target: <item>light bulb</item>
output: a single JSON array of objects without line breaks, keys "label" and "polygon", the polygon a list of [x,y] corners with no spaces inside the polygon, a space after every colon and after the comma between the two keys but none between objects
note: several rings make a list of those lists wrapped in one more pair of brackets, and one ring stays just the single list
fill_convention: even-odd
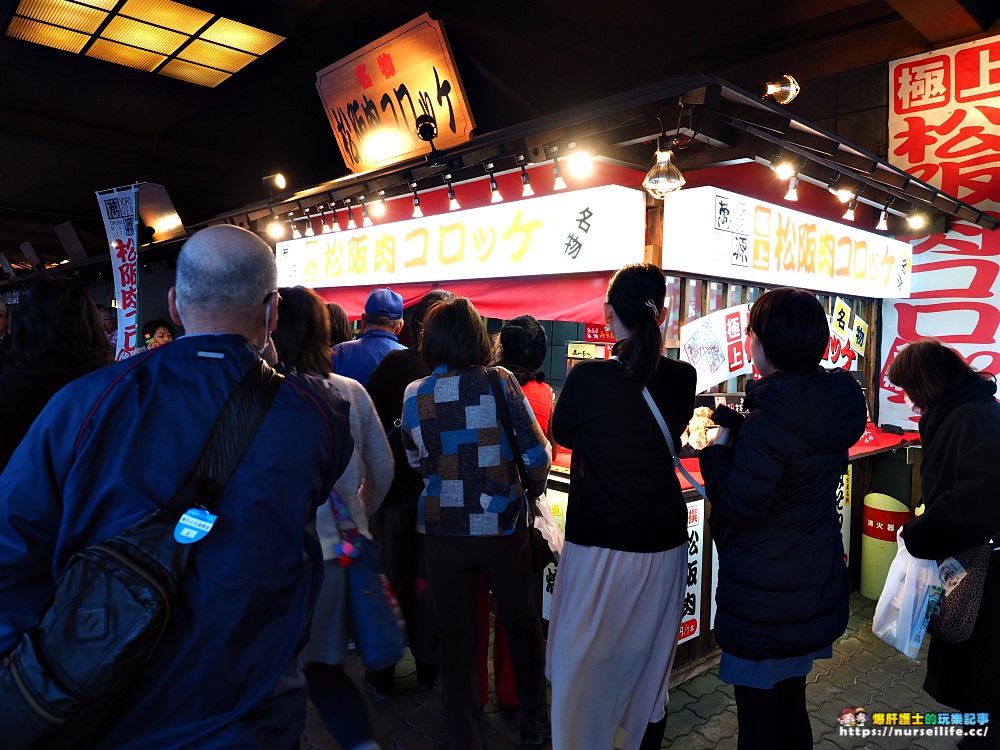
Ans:
[{"label": "light bulb", "polygon": [[575,152],[568,157],[567,162],[567,167],[571,175],[575,178],[579,179],[586,178],[592,172],[593,164],[590,154],[585,151],[581,152]]},{"label": "light bulb", "polygon": [[796,174],[790,177],[788,184],[788,188],[786,193],[784,199],[788,201],[798,201],[797,191],[797,187],[799,180]]},{"label": "light bulb", "polygon": [[833,192],[841,203],[846,204],[850,202],[855,196],[854,192],[846,188],[838,188]]},{"label": "light bulb", "polygon": [[490,181],[491,198],[490,203],[498,203],[503,201],[503,198],[498,189],[497,183],[491,172],[489,183]]},{"label": "light bulb", "polygon": [[267,233],[269,237],[276,240],[281,239],[285,233],[284,225],[279,220],[272,220],[267,226]]},{"label": "light bulb", "polygon": [[348,208],[349,220],[347,226],[347,230],[353,230],[357,228],[357,225],[354,218],[353,214],[353,210],[349,207]]},{"label": "light bulb", "polygon": [[875,228],[880,231],[887,231],[888,229],[887,219],[888,213],[886,209],[882,209],[879,220]]},{"label": "light bulb", "polygon": [[791,163],[786,161],[782,161],[775,166],[774,171],[778,178],[782,180],[789,180],[796,172],[795,166]]},{"label": "light bulb", "polygon": [[315,235],[315,233],[312,224],[311,217],[306,217],[306,228],[303,234],[307,237],[311,237]]},{"label": "light bulb", "polygon": [[926,216],[919,213],[913,212],[908,215],[906,220],[909,226],[914,229],[920,229],[924,227],[926,223]]},{"label": "light bulb", "polygon": [[293,221],[292,228],[292,239],[300,239],[302,235],[297,226]]},{"label": "light bulb", "polygon": [[653,164],[647,172],[642,184],[643,188],[654,198],[662,200],[672,193],[682,188],[686,181],[673,160],[674,156],[667,138],[661,136],[654,157]]},{"label": "light bulb", "polygon": [[557,156],[553,162],[554,185],[553,190],[557,191],[567,189],[567,186],[561,174],[561,173]]},{"label": "light bulb", "polygon": [[534,195],[534,191],[531,186],[529,176],[523,164],[521,167],[521,179],[523,187],[522,192],[522,197],[530,197]]},{"label": "light bulb", "polygon": [[459,210],[461,207],[457,199],[456,194],[450,183],[448,188],[449,206],[449,211]]},{"label": "light bulb", "polygon": [[371,215],[377,218],[380,218],[384,216],[386,212],[386,208],[383,196],[383,191],[380,191],[378,199],[370,205],[371,211]]},{"label": "light bulb", "polygon": [[786,74],[775,81],[766,84],[766,90],[764,96],[771,96],[777,104],[785,105],[792,101],[800,92],[800,86],[796,80],[791,76]]}]

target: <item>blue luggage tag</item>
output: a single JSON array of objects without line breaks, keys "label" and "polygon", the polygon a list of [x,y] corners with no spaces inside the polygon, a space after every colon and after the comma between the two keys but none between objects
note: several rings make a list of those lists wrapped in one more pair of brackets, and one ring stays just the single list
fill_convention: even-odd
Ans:
[{"label": "blue luggage tag", "polygon": [[203,509],[197,508],[190,508],[181,517],[174,529],[174,539],[181,544],[190,544],[198,541],[205,537],[212,529],[217,518],[218,517]]}]

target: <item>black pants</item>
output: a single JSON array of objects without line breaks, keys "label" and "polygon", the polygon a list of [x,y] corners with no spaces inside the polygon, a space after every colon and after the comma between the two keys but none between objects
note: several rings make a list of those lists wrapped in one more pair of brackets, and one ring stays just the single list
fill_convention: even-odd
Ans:
[{"label": "black pants", "polygon": [[544,642],[531,588],[535,582],[526,527],[522,520],[512,535],[495,537],[427,536],[425,547],[430,591],[440,629],[441,643],[441,683],[451,747],[463,750],[482,750],[482,741],[476,659],[475,605],[480,573],[485,575],[506,629],[520,704],[522,731],[533,731],[545,726],[547,715],[544,669]]},{"label": "black pants", "polygon": [[738,750],[806,750],[813,747],[813,738],[805,700],[805,676],[786,679],[767,690],[734,685],[738,716]]}]

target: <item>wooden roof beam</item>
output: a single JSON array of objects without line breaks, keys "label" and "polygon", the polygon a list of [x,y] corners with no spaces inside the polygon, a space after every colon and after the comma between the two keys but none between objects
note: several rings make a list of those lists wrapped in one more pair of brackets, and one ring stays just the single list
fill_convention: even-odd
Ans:
[{"label": "wooden roof beam", "polygon": [[959,0],[886,0],[887,4],[909,23],[923,36],[934,44],[941,44],[983,33],[987,29],[980,24]]}]

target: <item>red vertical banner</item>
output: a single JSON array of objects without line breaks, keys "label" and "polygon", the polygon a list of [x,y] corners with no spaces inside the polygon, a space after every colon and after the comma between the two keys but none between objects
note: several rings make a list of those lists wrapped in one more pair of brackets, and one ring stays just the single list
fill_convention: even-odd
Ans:
[{"label": "red vertical banner", "polygon": [[97,197],[100,205],[109,242],[118,315],[118,331],[115,361],[126,359],[136,352],[138,338],[138,312],[136,263],[137,259],[137,224],[138,184],[97,192]]},{"label": "red vertical banner", "polygon": [[[922,180],[986,212],[997,216],[1000,200],[1000,37],[993,37],[891,62],[890,67],[889,161]],[[915,417],[883,374],[896,353],[910,341],[934,336],[960,352],[974,368],[1000,373],[1000,244],[996,233],[965,222],[954,222],[947,233],[923,236],[913,241],[912,295],[909,300],[886,299],[883,304],[882,377],[879,392],[879,420],[912,428]]]}]

